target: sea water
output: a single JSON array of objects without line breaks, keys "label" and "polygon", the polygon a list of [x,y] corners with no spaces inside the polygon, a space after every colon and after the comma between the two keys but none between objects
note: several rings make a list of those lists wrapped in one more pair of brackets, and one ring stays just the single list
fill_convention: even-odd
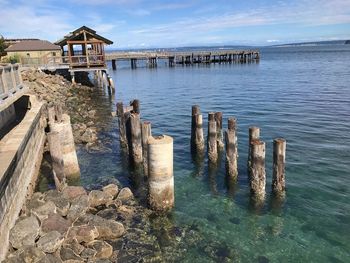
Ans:
[{"label": "sea water", "polygon": [[[117,71],[110,71],[116,86],[115,97],[97,88],[94,102],[99,111],[97,124],[101,128],[100,137],[107,151],[90,151],[80,148],[78,155],[82,173],[82,184],[88,186],[100,178],[116,178],[124,185],[132,187],[137,196],[142,199],[144,184],[132,170],[119,146],[117,128],[117,119],[109,114],[115,110],[115,101],[127,103],[134,98],[141,100],[141,119],[151,121],[153,134],[167,134],[174,138],[175,207],[167,219],[176,226],[189,228],[198,233],[198,239],[179,253],[182,262],[350,262],[350,71],[350,45],[331,46],[262,48],[260,63],[240,64],[220,64],[168,67],[165,61],[159,61],[157,68],[149,69],[140,62],[137,69],[131,70],[128,62],[118,62]],[[239,175],[236,185],[225,181],[225,167],[223,154],[218,169],[208,169],[207,158],[200,162],[194,162],[190,152],[191,108],[194,104],[200,105],[203,116],[205,137],[207,129],[207,114],[211,111],[222,111],[225,129],[228,117],[236,117],[238,127]],[[253,125],[261,128],[261,139],[266,142],[266,199],[263,207],[254,210],[250,201],[249,186],[247,174],[248,128]],[[282,137],[287,140],[286,165],[286,199],[280,203],[271,195],[273,138]]]}]

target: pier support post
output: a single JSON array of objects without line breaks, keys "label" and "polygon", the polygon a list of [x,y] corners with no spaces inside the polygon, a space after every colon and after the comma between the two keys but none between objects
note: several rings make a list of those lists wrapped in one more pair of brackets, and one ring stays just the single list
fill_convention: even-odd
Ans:
[{"label": "pier support post", "polygon": [[215,113],[212,112],[208,114],[208,158],[211,163],[216,163],[218,158],[217,141],[217,125],[215,119]]},{"label": "pier support post", "polygon": [[215,112],[215,119],[217,127],[216,132],[217,130],[217,140],[218,148],[219,150],[223,150],[224,148],[223,136],[222,125],[222,112]]},{"label": "pier support post", "polygon": [[60,104],[56,104],[55,107],[56,118],[58,123],[62,122],[62,113],[63,115],[62,106]]},{"label": "pier support post", "polygon": [[53,174],[56,187],[57,190],[62,190],[62,188],[65,182],[65,178],[64,165],[63,156],[61,146],[59,133],[57,131],[55,132],[51,132],[47,133],[47,135],[49,147],[50,154],[52,162]]},{"label": "pier support post", "polygon": [[163,136],[149,137],[148,142],[148,161],[149,183],[149,194],[148,199],[151,209],[160,212],[164,212],[168,211],[173,207],[174,203],[174,188],[173,165],[173,138],[169,136],[161,135]]},{"label": "pier support post", "polygon": [[116,62],[116,60],[112,60],[112,69],[115,70],[117,69]]},{"label": "pier support post", "polygon": [[143,160],[143,164],[144,172],[145,176],[148,176],[148,138],[152,136],[151,129],[151,122],[147,121],[143,121],[141,126],[142,140],[142,146]]},{"label": "pier support post", "polygon": [[51,106],[47,108],[48,116],[48,120],[49,120],[48,122],[49,126],[50,126],[55,123],[56,115],[55,111],[55,107],[53,106]]},{"label": "pier support post", "polygon": [[69,115],[63,113],[61,123],[55,123],[50,126],[51,131],[57,131],[59,134],[62,152],[63,154],[64,168],[65,174],[68,180],[74,180],[80,178],[80,170],[76,152],[75,147],[74,139],[72,129]]},{"label": "pier support post", "polygon": [[118,102],[117,105],[117,114],[118,120],[119,134],[120,144],[122,148],[128,148],[128,142],[126,132],[126,124],[124,112],[123,104],[122,102]]},{"label": "pier support post", "polygon": [[248,154],[248,167],[250,166],[251,158],[251,151],[252,147],[251,145],[252,141],[261,139],[260,138],[260,129],[259,127],[251,126],[253,127],[249,127],[249,137]]},{"label": "pier support post", "polygon": [[236,179],[238,175],[238,170],[237,161],[238,155],[237,144],[236,123],[236,119],[234,118],[229,118],[228,121],[228,128],[225,133],[226,159],[226,173],[228,178]]},{"label": "pier support post", "polygon": [[133,112],[136,113],[140,114],[140,101],[137,99],[133,99],[135,100],[131,101],[130,106],[134,107],[133,108]]},{"label": "pier support post", "polygon": [[263,200],[265,196],[266,175],[265,166],[265,142],[258,140],[253,140],[251,143],[251,162],[249,167],[250,181],[250,188],[252,195],[255,200]]},{"label": "pier support post", "polygon": [[200,109],[198,105],[193,105],[192,108],[192,112],[191,133],[191,149],[193,153],[198,154],[202,154],[204,150],[204,144],[203,123],[202,116],[200,113]]},{"label": "pier support post", "polygon": [[285,189],[285,164],[286,144],[286,140],[281,138],[278,138],[273,141],[273,171],[272,188],[273,192],[278,195],[284,195]]},{"label": "pier support post", "polygon": [[75,75],[74,71],[71,71],[70,73],[71,77],[71,81],[73,85],[76,85],[75,76]]},{"label": "pier support post", "polygon": [[137,113],[131,113],[130,118],[131,139],[131,152],[130,150],[131,155],[131,159],[132,159],[134,164],[137,165],[142,164],[143,160],[142,155],[142,145],[141,128],[140,115]]}]

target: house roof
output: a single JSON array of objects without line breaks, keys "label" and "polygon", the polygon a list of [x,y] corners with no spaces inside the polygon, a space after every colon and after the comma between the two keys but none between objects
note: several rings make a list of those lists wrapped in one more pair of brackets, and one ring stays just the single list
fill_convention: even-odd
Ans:
[{"label": "house roof", "polygon": [[21,41],[12,45],[5,50],[7,52],[26,51],[38,51],[57,50],[61,50],[60,46],[56,45],[53,44],[48,41],[44,40],[23,40],[25,41]]},{"label": "house roof", "polygon": [[83,26],[73,31],[69,34],[65,36],[64,37],[64,38],[59,40],[55,42],[55,44],[61,46],[65,46],[67,43],[67,41],[74,40],[78,40],[83,39],[83,32],[85,31],[89,37],[103,41],[106,44],[111,45],[109,44],[113,44],[113,41],[107,39],[96,33],[96,31],[86,26]]}]

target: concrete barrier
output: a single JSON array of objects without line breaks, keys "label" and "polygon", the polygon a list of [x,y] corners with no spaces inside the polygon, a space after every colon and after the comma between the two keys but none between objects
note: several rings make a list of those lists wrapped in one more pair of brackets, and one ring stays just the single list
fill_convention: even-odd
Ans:
[{"label": "concrete barrier", "polygon": [[31,194],[34,190],[35,184],[42,159],[45,140],[45,135],[46,119],[41,115],[43,103],[39,102],[34,96],[29,95],[28,107],[31,107],[26,113],[21,122],[1,139],[0,144],[0,245],[0,261],[2,261],[6,255],[8,247],[9,230],[13,227],[27,196]]}]

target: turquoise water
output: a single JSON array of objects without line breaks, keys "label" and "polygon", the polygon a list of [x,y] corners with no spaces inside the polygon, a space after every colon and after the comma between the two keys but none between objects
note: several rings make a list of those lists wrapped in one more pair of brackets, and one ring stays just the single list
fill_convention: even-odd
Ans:
[{"label": "turquoise water", "polygon": [[[116,100],[126,103],[134,98],[140,99],[142,119],[152,121],[152,134],[167,134],[174,137],[174,166],[176,206],[169,218],[174,225],[190,227],[201,237],[181,252],[181,261],[208,262],[350,262],[350,121],[350,46],[269,48],[261,49],[261,61],[257,64],[219,64],[207,66],[191,66],[168,68],[161,61],[157,69],[139,68],[132,71],[127,63],[120,63],[117,71],[111,72],[116,85]],[[235,116],[238,121],[239,176],[236,186],[226,182],[223,156],[217,170],[208,169],[207,160],[196,164],[192,161],[190,150],[191,105],[200,104],[204,119],[204,131],[206,131],[207,113],[211,111],[223,111],[225,129],[228,117]],[[99,108],[100,119],[98,124],[102,130],[100,135],[107,150],[103,152],[89,152],[80,148],[79,155],[83,184],[88,185],[103,177],[115,177],[124,184],[133,187],[136,193],[142,197],[142,180],[131,180],[138,177],[129,169],[126,159],[119,148],[116,119],[110,116],[110,111],[115,109],[113,99],[106,91],[96,90],[96,103]],[[266,143],[267,197],[263,208],[253,209],[250,202],[246,168],[248,127],[257,124],[261,129],[261,137]],[[287,165],[286,170],[287,192],[285,202],[278,202],[271,196],[272,164],[272,140],[277,137],[287,138]]]}]

